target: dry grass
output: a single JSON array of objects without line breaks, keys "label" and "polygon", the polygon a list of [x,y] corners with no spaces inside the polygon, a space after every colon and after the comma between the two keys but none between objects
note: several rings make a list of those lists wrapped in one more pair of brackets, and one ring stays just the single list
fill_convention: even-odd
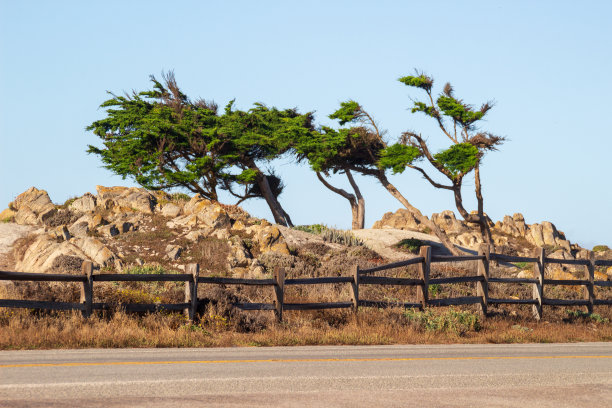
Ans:
[{"label": "dry grass", "polygon": [[[267,324],[252,332],[239,332],[234,329],[234,322],[213,312],[204,314],[198,324],[189,323],[181,314],[129,315],[119,312],[111,315],[86,319],[75,313],[38,314],[30,312],[4,309],[0,313],[0,349],[21,349],[145,347],[207,347],[252,346],[329,345],[420,344],[458,343],[532,343],[595,341],[612,341],[612,324],[586,320],[570,322],[517,322],[511,319],[492,318],[484,321],[479,329],[460,332],[448,329],[428,329],[415,323],[401,310],[374,310],[360,311],[356,317],[348,312],[317,312],[287,313],[286,323],[274,323],[270,312],[254,312],[270,315],[262,318]],[[437,309],[436,316],[447,312]]]}]

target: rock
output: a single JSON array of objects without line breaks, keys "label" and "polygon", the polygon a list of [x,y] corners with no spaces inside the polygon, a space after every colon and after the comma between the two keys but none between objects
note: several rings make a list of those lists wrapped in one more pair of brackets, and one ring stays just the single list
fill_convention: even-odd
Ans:
[{"label": "rock", "polygon": [[[220,204],[203,198],[197,194],[190,201],[186,203],[183,209],[184,213],[187,214],[186,219],[193,223],[193,218],[188,215],[195,215],[196,219],[195,225],[200,226],[208,227],[216,229],[229,228],[231,227],[231,219],[227,213]],[[172,220],[177,221],[178,219]]]},{"label": "rock", "polygon": [[573,260],[575,259],[571,254],[570,252],[563,249],[561,249],[546,255],[549,258],[558,259]]},{"label": "rock", "polygon": [[524,219],[523,215],[520,213],[514,213],[512,217],[515,227],[518,229],[520,236],[525,236],[527,230],[527,226]]},{"label": "rock", "polygon": [[76,247],[78,247],[87,257],[100,266],[109,266],[113,264],[115,257],[113,253],[100,241],[92,237],[75,237],[72,241]]},{"label": "rock", "polygon": [[547,221],[545,221],[541,223],[542,229],[542,234],[543,240],[545,245],[555,246],[556,244],[555,238],[558,237],[558,234],[555,226],[551,223]]},{"label": "rock", "polygon": [[525,237],[527,241],[536,246],[540,247],[544,247],[544,239],[542,229],[542,225],[537,224],[530,225]]},{"label": "rock", "polygon": [[481,236],[478,234],[470,232],[466,232],[455,237],[451,237],[452,242],[461,246],[473,249],[477,249],[482,242]]},{"label": "rock", "polygon": [[63,225],[55,228],[54,234],[59,238],[65,241],[66,241],[70,240],[71,236],[68,229],[65,225]]},{"label": "rock", "polygon": [[133,187],[112,187],[96,186],[97,194],[97,206],[107,209],[113,209],[117,212],[128,210],[137,211],[149,214],[152,214],[156,204],[156,200],[155,196],[146,190]]},{"label": "rock", "polygon": [[612,280],[612,266],[610,267],[608,267],[606,271],[606,274],[608,278],[608,280]]},{"label": "rock", "polygon": [[507,237],[503,236],[501,236],[493,235],[493,237],[494,245],[499,247],[508,245],[509,241]]},{"label": "rock", "polygon": [[96,197],[90,193],[87,193],[81,197],[76,199],[69,205],[69,209],[75,212],[84,213],[90,213],[95,211],[96,207]]},{"label": "rock", "polygon": [[133,223],[129,222],[125,221],[127,222],[120,222],[115,224],[115,225],[118,230],[120,234],[129,232],[134,230],[134,226]]},{"label": "rock", "polygon": [[39,190],[34,187],[32,187],[18,196],[13,202],[9,204],[9,208],[19,211],[26,207],[38,215],[56,207],[51,201],[48,194],[45,190]]},{"label": "rock", "polygon": [[209,228],[207,229],[190,230],[185,236],[185,238],[193,242],[196,242],[201,238],[208,236],[213,230]]},{"label": "rock", "polygon": [[181,246],[177,245],[167,245],[165,249],[167,257],[171,260],[177,260],[180,256],[182,252],[183,248]]},{"label": "rock", "polygon": [[0,222],[9,222],[13,221],[17,213],[17,212],[12,210],[8,208],[0,212]]},{"label": "rock", "polygon": [[503,233],[516,237],[520,237],[521,233],[515,222],[513,218],[507,215],[506,215],[501,223],[497,224],[496,223],[496,228],[499,228]]},{"label": "rock", "polygon": [[384,214],[381,220],[375,222],[372,228],[375,229],[380,229],[389,228],[405,230],[422,231],[425,227],[406,209],[399,209],[394,213],[388,212]]},{"label": "rock", "polygon": [[15,218],[15,223],[22,225],[38,225],[38,217],[33,211],[26,207],[22,207],[22,209],[16,213]]},{"label": "rock", "polygon": [[175,218],[171,220],[166,223],[167,227],[172,229],[179,228],[193,228],[198,226],[198,220],[197,215],[193,214],[187,214]]},{"label": "rock", "polygon": [[454,233],[459,234],[467,230],[466,224],[456,219],[454,212],[449,210],[445,210],[440,213],[436,213],[432,214],[431,219],[435,224],[447,234]]},{"label": "rock", "polygon": [[59,242],[52,235],[44,234],[39,234],[23,253],[21,257],[15,252],[16,263],[15,270],[25,272],[36,272],[43,273],[48,271],[54,267],[55,259],[61,256],[69,256],[87,260],[87,256],[76,246],[70,241]]},{"label": "rock", "polygon": [[244,243],[239,237],[233,236],[229,241],[230,249],[230,253],[227,258],[229,264],[231,268],[242,267],[247,267],[250,263],[251,255],[248,250],[245,246]]},{"label": "rock", "polygon": [[287,255],[291,254],[290,253],[289,249],[278,227],[270,225],[259,229],[254,237],[259,246],[260,253],[275,252]]},{"label": "rock", "polygon": [[89,227],[90,229],[94,229],[99,226],[102,225],[107,224],[107,223],[100,214],[94,214],[91,218],[87,219],[89,220]]},{"label": "rock", "polygon": [[174,218],[180,215],[182,211],[181,207],[173,203],[167,203],[162,206],[161,211],[160,210],[161,215],[172,218]]},{"label": "rock", "polygon": [[77,220],[76,222],[71,225],[68,229],[69,232],[71,236],[82,237],[86,237],[89,231],[88,221],[81,221]]},{"label": "rock", "polygon": [[113,224],[108,224],[110,225],[105,225],[98,228],[97,230],[102,236],[107,237],[113,237],[119,235],[119,229]]}]

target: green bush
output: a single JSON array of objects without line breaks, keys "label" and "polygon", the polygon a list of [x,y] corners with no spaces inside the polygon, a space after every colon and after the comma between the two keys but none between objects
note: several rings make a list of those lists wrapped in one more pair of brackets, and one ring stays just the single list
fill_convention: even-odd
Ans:
[{"label": "green bush", "polygon": [[124,273],[129,274],[162,274],[171,273],[163,268],[162,266],[156,265],[146,265],[142,266],[131,267],[125,270]]},{"label": "green bush", "polygon": [[403,239],[394,245],[397,248],[408,250],[409,252],[416,253],[419,251],[420,247],[424,245],[423,241],[414,238],[411,238],[407,239]]},{"label": "green bush", "polygon": [[293,229],[313,234],[320,235],[325,231],[329,229],[330,228],[323,224],[314,224],[310,225],[302,225],[294,226]]},{"label": "green bush", "polygon": [[593,252],[602,252],[606,251],[610,249],[607,245],[597,245],[593,247]]},{"label": "green bush", "polygon": [[409,309],[404,312],[405,317],[415,326],[419,329],[428,331],[453,333],[459,335],[463,335],[468,332],[473,331],[479,331],[482,327],[479,315],[473,313],[469,311],[462,311],[451,308],[442,312],[435,312],[431,309],[420,311]]},{"label": "green bush", "polygon": [[594,313],[589,313],[578,310],[566,310],[569,320],[573,321],[574,320],[581,319],[586,320],[590,320],[594,321],[598,323],[608,323],[609,319],[605,318],[598,314]]},{"label": "green bush", "polygon": [[522,270],[529,269],[531,268],[532,264],[529,262],[517,262],[513,264],[518,268]]}]

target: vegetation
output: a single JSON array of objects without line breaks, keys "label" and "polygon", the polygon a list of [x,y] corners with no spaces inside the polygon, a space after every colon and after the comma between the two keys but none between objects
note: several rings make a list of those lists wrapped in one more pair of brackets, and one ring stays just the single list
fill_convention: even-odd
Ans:
[{"label": "vegetation", "polygon": [[597,245],[593,247],[593,252],[604,252],[610,250],[610,248],[606,245]]},{"label": "vegetation", "polygon": [[424,245],[423,241],[413,238],[409,238],[407,239],[403,239],[394,245],[396,248],[405,249],[412,253],[416,253],[419,251],[420,247]]},{"label": "vegetation", "polygon": [[107,117],[94,122],[86,128],[102,139],[103,147],[89,146],[88,152],[100,156],[106,168],[119,175],[132,178],[143,187],[154,190],[162,190],[180,187],[216,201],[219,189],[227,191],[241,201],[252,198],[264,198],[269,206],[277,223],[291,226],[291,220],[277,200],[282,191],[282,182],[275,174],[261,171],[261,165],[285,153],[290,148],[290,141],[300,133],[310,131],[311,114],[300,115],[295,109],[280,110],[259,104],[247,111],[235,110],[231,101],[220,115],[216,103],[202,99],[192,101],[179,89],[173,74],[163,75],[163,84],[152,76],[153,90],[122,96],[114,95],[100,106],[106,109]]},{"label": "vegetation", "polygon": [[[455,96],[453,87],[447,82],[442,91],[435,99],[432,92],[434,79],[418,71],[415,75],[399,78],[400,82],[408,86],[419,89],[426,93],[426,102],[413,101],[412,113],[421,112],[435,121],[445,137],[450,140],[450,147],[435,154],[424,136],[412,131],[403,132],[400,142],[393,148],[399,151],[401,147],[418,149],[418,156],[425,158],[434,169],[450,181],[450,185],[442,184],[435,181],[426,170],[410,161],[398,164],[386,163],[386,167],[391,167],[395,173],[401,173],[406,166],[416,170],[435,188],[448,190],[453,192],[456,207],[465,221],[479,225],[484,242],[494,245],[487,217],[485,216],[480,173],[481,162],[486,152],[495,150],[506,139],[478,129],[478,122],[482,120],[493,106],[493,102],[486,102],[476,109]],[[475,194],[477,202],[477,213],[470,213],[464,208],[462,193],[463,179],[473,171],[475,181]]]}]

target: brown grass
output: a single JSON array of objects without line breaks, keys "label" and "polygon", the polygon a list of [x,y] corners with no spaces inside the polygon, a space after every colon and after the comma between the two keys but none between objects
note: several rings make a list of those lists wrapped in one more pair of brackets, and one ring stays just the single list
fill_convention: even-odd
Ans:
[{"label": "brown grass", "polygon": [[[203,315],[199,324],[192,324],[179,314],[160,314],[139,316],[120,313],[86,319],[75,313],[40,314],[5,309],[0,312],[0,349],[24,349],[144,347],[205,347],[252,346],[329,345],[420,344],[458,343],[538,343],[594,341],[612,341],[612,327],[611,323],[579,322],[517,322],[512,320],[495,318],[484,321],[481,329],[460,334],[449,330],[429,330],[416,326],[408,320],[402,310],[375,310],[360,311],[357,317],[347,312],[327,312],[287,313],[287,321],[281,324],[272,323],[270,318],[264,318],[270,324],[252,332],[239,332],[233,329],[233,322],[213,313]],[[254,312],[271,314],[273,312]]]}]

